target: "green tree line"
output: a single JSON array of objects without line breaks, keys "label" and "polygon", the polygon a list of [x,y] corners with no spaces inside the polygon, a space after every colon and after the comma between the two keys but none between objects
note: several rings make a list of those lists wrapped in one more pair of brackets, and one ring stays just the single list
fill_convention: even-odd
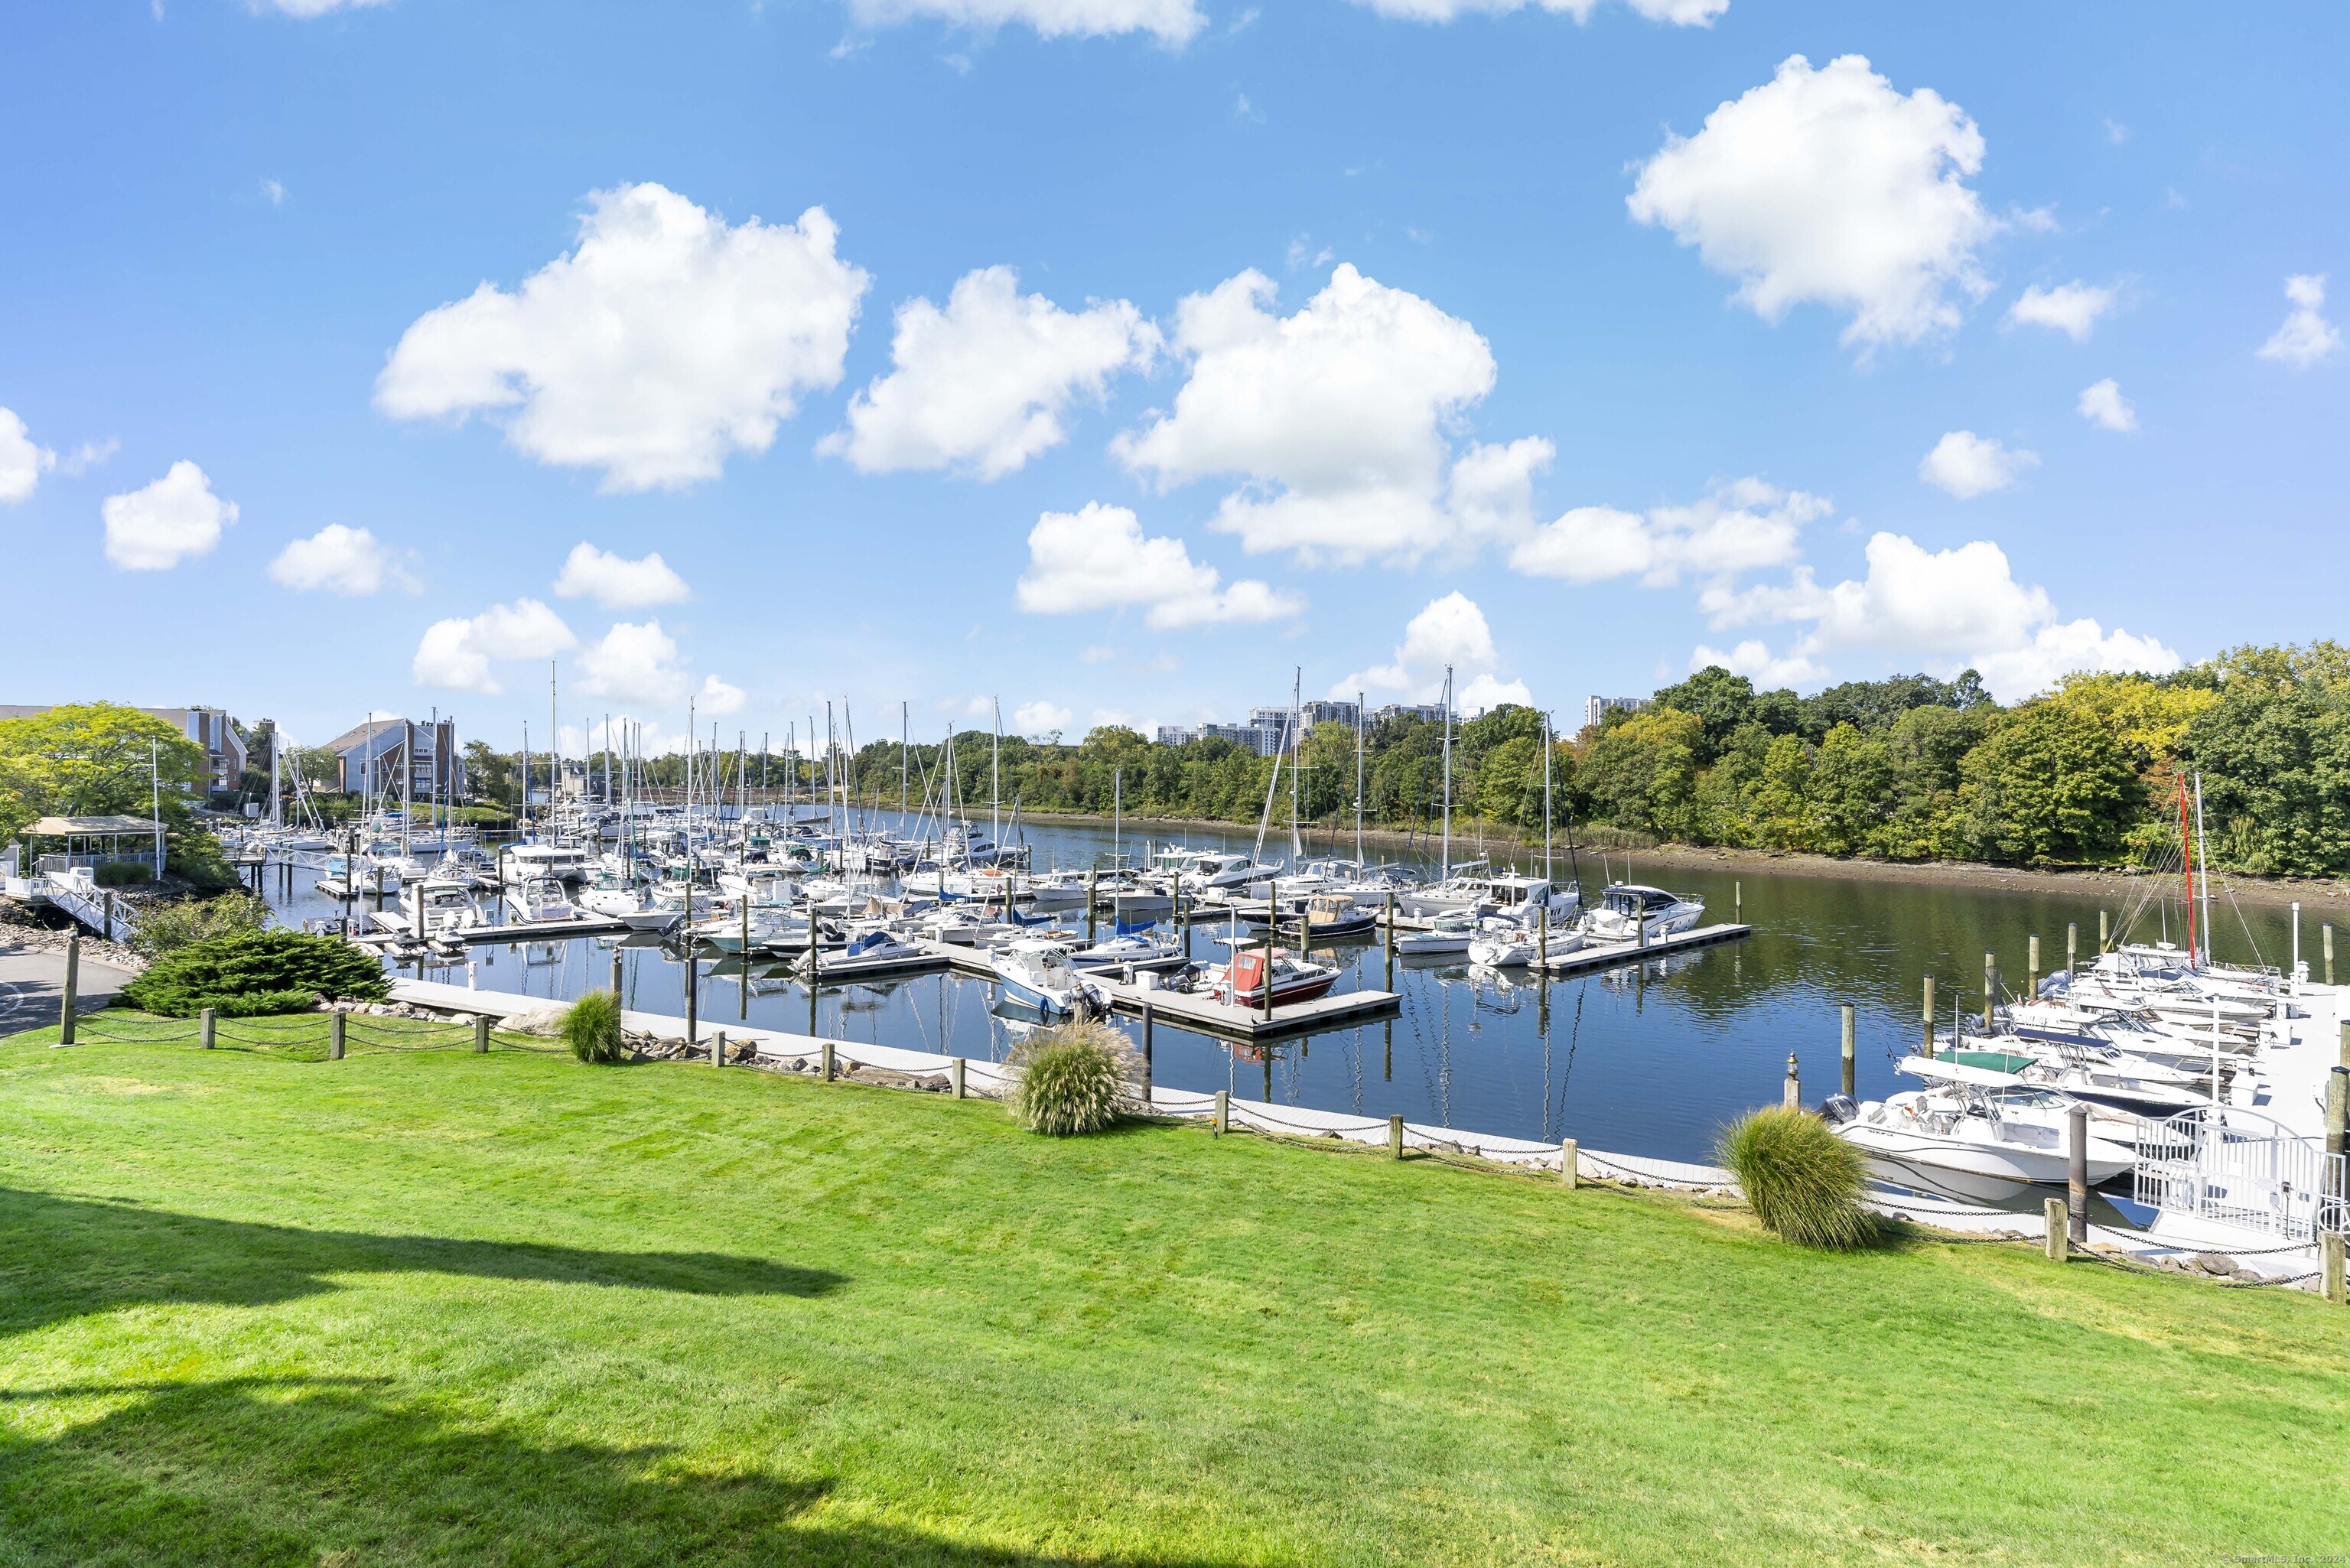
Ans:
[{"label": "green tree line", "polygon": [[[2335,875],[2350,871],[2350,649],[2323,641],[2303,647],[2239,648],[2170,675],[2074,674],[2043,695],[2006,707],[1992,700],[1973,670],[1948,681],[1919,674],[1840,684],[1804,697],[1711,667],[1573,736],[1555,735],[1550,761],[1555,826],[1597,824],[1665,841],[1905,860],[1952,859],[2031,865],[2145,864],[2176,849],[2178,776],[2200,774],[2213,862],[2252,874]],[[980,811],[997,789],[1006,807],[1107,815],[1120,800],[1128,815],[1253,824],[1264,807],[1276,763],[1217,738],[1166,747],[1124,727],[1101,726],[1073,744],[965,731],[953,738],[951,796]],[[1451,790],[1456,821],[1540,834],[1544,819],[1543,715],[1507,704],[1454,726]],[[1431,826],[1443,803],[1443,725],[1404,715],[1369,725],[1363,737],[1362,791],[1365,823],[1386,830]],[[1353,822],[1357,774],[1355,731],[1325,723],[1305,735],[1296,777],[1301,818],[1340,828]],[[936,793],[944,746],[883,740],[836,763],[862,802],[894,808],[903,792],[916,805]],[[753,752],[745,767],[751,786],[821,792],[821,766]],[[469,778],[490,799],[513,797],[513,759],[468,747]],[[683,782],[684,759],[671,754],[644,764],[646,782],[672,789]],[[1289,784],[1284,763],[1274,815],[1287,819]],[[730,792],[740,764],[732,752],[723,761]]]}]

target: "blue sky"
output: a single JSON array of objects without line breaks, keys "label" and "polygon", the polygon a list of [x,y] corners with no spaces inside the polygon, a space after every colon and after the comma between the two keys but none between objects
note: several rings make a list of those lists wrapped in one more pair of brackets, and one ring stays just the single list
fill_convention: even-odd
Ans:
[{"label": "blue sky", "polygon": [[1215,0],[920,0],[668,5],[109,0],[12,11],[0,65],[14,222],[0,257],[0,521],[16,569],[6,699],[209,702],[320,739],[368,711],[442,711],[502,744],[545,727],[546,659],[560,667],[565,723],[624,712],[674,736],[687,702],[754,737],[846,698],[866,735],[894,731],[901,700],[928,737],[997,698],[1031,730],[1187,721],[1306,691],[1423,700],[1451,660],[1464,696],[1577,711],[1586,692],[1644,691],[1708,656],[1794,685],[1975,662],[2012,699],[2072,667],[2164,667],[2239,643],[2337,635],[2350,260],[2339,7],[1768,5],[1743,0],[1617,0],[1497,13],[1443,0],[1236,5]]}]

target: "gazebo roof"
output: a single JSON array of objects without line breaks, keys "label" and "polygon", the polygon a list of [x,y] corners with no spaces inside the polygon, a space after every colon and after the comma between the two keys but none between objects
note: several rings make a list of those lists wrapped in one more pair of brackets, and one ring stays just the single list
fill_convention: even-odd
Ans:
[{"label": "gazebo roof", "polygon": [[152,836],[160,826],[155,821],[118,815],[88,816],[49,816],[37,819],[23,831],[31,836]]}]

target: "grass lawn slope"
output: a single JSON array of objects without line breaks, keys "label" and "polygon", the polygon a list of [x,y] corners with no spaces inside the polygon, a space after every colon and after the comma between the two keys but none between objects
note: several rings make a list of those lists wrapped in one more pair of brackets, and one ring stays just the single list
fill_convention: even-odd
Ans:
[{"label": "grass lawn slope", "polygon": [[198,1051],[181,1042],[46,1048],[40,1033],[0,1044],[0,1564],[396,1564],[1543,1563],[2175,1563],[2350,1547],[2350,1313],[2308,1297],[2051,1264],[2025,1247],[1909,1241],[1860,1255],[1813,1255],[1768,1238],[1743,1211],[1156,1126],[1068,1141],[1020,1133],[1000,1106],[699,1066],[588,1067],[547,1053]]}]

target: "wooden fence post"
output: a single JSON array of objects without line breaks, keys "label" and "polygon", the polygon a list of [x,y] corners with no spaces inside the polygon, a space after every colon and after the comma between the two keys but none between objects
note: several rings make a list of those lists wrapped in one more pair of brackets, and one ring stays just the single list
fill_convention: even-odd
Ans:
[{"label": "wooden fence post", "polygon": [[820,1075],[823,1082],[829,1083],[834,1081],[836,1069],[835,1054],[835,1043],[827,1036],[821,1042],[820,1057]]},{"label": "wooden fence post", "polygon": [[216,1011],[213,1007],[206,1006],[200,1012],[200,1048],[208,1051],[215,1049],[215,1031]]},{"label": "wooden fence post", "polygon": [[726,1033],[721,1029],[714,1032],[711,1051],[710,1063],[714,1067],[724,1065],[726,1061]]},{"label": "wooden fence post", "polygon": [[1788,1109],[1799,1109],[1801,1103],[1800,1085],[1796,1054],[1789,1054],[1783,1092],[1783,1106]]},{"label": "wooden fence post", "polygon": [[2335,1304],[2343,1304],[2345,1300],[2345,1243],[2344,1235],[2339,1232],[2326,1232],[2321,1238],[2322,1271],[2322,1287],[2324,1299]]},{"label": "wooden fence post", "polygon": [[967,1098],[966,1059],[959,1054],[951,1059],[949,1077],[952,1097],[959,1100]]},{"label": "wooden fence post", "polygon": [[346,1054],[346,1014],[339,1010],[330,1013],[330,1032],[329,1060],[344,1060]]},{"label": "wooden fence post", "polygon": [[476,1013],[473,1020],[473,1049],[475,1054],[487,1054],[490,1048],[491,1019],[487,1013]]},{"label": "wooden fence post", "polygon": [[2043,1206],[2045,1254],[2050,1261],[2064,1262],[2069,1256],[2067,1205],[2064,1199],[2049,1198],[2044,1200]]},{"label": "wooden fence post", "polygon": [[1213,1133],[1220,1137],[1227,1131],[1229,1127],[1229,1111],[1230,1091],[1215,1091],[1214,1103]]},{"label": "wooden fence post", "polygon": [[1404,1118],[1399,1115],[1392,1115],[1388,1119],[1388,1141],[1391,1158],[1400,1161],[1404,1157]]},{"label": "wooden fence post", "polygon": [[1563,1141],[1561,1147],[1561,1165],[1560,1177],[1562,1186],[1568,1189],[1575,1189],[1578,1184],[1578,1140],[1570,1138]]},{"label": "wooden fence post", "polygon": [[76,1044],[76,1028],[78,1013],[78,981],[80,939],[77,930],[69,933],[67,948],[66,967],[60,1006],[60,1045]]}]

